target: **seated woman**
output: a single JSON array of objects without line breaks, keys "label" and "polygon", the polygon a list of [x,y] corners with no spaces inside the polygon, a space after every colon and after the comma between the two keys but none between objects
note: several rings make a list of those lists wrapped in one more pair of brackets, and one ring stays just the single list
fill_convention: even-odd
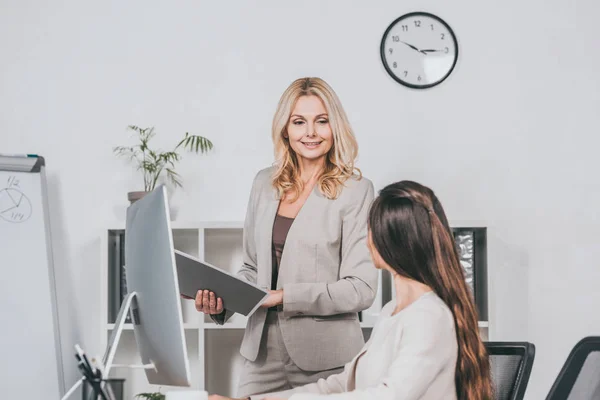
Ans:
[{"label": "seated woman", "polygon": [[[320,399],[433,400],[443,399],[478,400],[493,399],[489,363],[483,343],[479,335],[476,309],[466,282],[450,228],[441,204],[431,189],[410,181],[403,181],[386,186],[370,208],[368,245],[375,268],[388,270],[393,276],[396,298],[384,307],[369,340],[358,354],[345,366],[344,371],[313,383],[283,392],[253,396],[252,399],[269,399],[316,400]],[[211,400],[224,399],[219,396],[211,396]]]}]

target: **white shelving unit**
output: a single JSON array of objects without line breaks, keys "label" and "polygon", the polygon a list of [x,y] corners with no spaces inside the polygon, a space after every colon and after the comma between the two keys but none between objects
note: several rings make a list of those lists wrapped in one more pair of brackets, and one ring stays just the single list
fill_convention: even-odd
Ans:
[{"label": "white shelving unit", "polygon": [[[181,299],[185,335],[192,377],[192,389],[202,389],[214,393],[232,396],[236,394],[236,389],[243,361],[239,351],[246,323],[246,317],[235,315],[224,325],[217,325],[208,317],[195,310],[193,301]],[[175,248],[192,255],[231,272],[236,272],[242,264],[242,244],[243,222],[239,221],[182,224],[173,220],[171,224]],[[104,228],[101,237],[101,276],[100,295],[102,308],[100,317],[103,330],[101,349],[105,348],[115,324],[109,322],[109,236],[125,229],[123,224]],[[112,368],[111,377],[125,378],[125,399],[132,399],[140,392],[158,391],[159,387],[148,384],[143,370],[127,368]],[[129,323],[125,328],[116,352],[115,364],[141,364],[134,337],[132,327]],[[385,288],[386,280],[380,275],[377,297],[372,307],[363,312],[362,328],[367,340],[381,306],[390,300],[391,287]],[[480,327],[486,339],[489,323],[480,321]],[[162,387],[161,392],[173,389],[178,390],[185,388]]]}]

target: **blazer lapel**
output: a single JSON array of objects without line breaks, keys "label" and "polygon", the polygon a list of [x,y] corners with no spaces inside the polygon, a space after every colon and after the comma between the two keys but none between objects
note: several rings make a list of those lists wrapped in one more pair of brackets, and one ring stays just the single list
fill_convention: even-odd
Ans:
[{"label": "blazer lapel", "polygon": [[268,203],[265,210],[265,216],[262,222],[263,226],[262,230],[264,234],[260,251],[262,252],[265,267],[262,272],[263,276],[262,281],[266,283],[266,289],[270,291],[272,283],[272,240],[274,220],[279,206],[276,190],[269,185],[270,191],[269,189]]}]

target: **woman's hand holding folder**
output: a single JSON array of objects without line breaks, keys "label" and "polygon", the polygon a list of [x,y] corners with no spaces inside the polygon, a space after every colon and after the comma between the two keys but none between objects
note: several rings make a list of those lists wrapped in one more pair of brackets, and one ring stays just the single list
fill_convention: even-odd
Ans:
[{"label": "woman's hand holding folder", "polygon": [[217,298],[214,293],[208,290],[199,290],[197,293],[196,298],[194,299],[188,296],[182,295],[180,296],[187,299],[195,300],[195,306],[197,311],[202,312],[206,314],[221,314],[224,310],[222,298]]}]

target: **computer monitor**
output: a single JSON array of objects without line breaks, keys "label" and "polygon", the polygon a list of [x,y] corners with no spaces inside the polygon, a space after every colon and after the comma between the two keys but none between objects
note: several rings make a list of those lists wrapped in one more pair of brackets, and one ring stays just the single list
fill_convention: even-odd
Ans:
[{"label": "computer monitor", "polygon": [[[115,355],[124,326],[127,314],[131,312],[134,335],[149,384],[172,386],[190,386],[190,370],[184,331],[178,279],[166,187],[160,184],[156,189],[131,205],[127,208],[125,235],[125,271],[128,294],[123,301],[115,321],[115,325],[100,364],[105,378],[109,377]],[[61,399],[65,400],[70,397],[85,379],[81,377]],[[89,393],[94,399],[96,394]],[[108,392],[108,398],[112,398]]]},{"label": "computer monitor", "polygon": [[122,325],[126,316],[127,302],[131,302],[131,312],[134,334],[138,350],[145,368],[147,379],[150,384],[173,386],[190,386],[190,371],[184,331],[178,280],[166,187],[161,185],[127,208],[125,236],[125,272],[128,295],[121,308],[104,360],[105,367],[110,368],[120,333],[117,325]]}]

